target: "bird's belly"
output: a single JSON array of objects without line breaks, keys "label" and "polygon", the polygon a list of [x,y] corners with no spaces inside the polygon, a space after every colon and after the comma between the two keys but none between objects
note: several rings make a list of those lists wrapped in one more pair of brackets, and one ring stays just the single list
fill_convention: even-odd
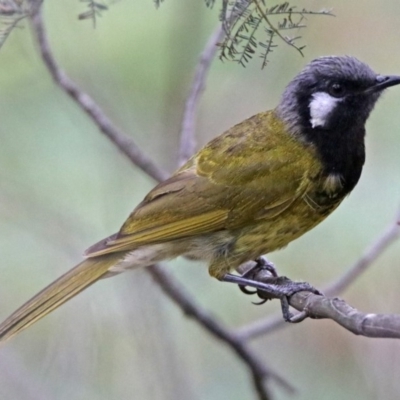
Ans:
[{"label": "bird's belly", "polygon": [[109,269],[110,274],[117,274],[129,269],[148,266],[164,260],[170,260],[182,255],[190,259],[208,261],[212,259],[216,253],[220,252],[224,248],[228,248],[230,243],[234,240],[231,233],[227,231],[219,231],[200,236],[188,237],[171,241],[141,246],[127,253],[123,259]]},{"label": "bird's belly", "polygon": [[288,209],[273,218],[253,221],[235,230],[223,230],[202,235],[183,238],[167,242],[142,246],[128,253],[124,259],[110,269],[110,273],[118,273],[131,268],[147,266],[165,259],[171,259],[181,255],[191,259],[202,260],[212,262],[218,259],[223,260],[223,264],[231,269],[235,269],[243,263],[283,247],[317,225],[336,208],[339,202],[328,206],[312,208],[309,201],[300,199]]}]

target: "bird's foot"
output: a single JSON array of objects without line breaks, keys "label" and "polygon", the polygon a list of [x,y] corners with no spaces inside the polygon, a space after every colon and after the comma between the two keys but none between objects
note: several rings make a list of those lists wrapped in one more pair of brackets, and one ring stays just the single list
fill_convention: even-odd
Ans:
[{"label": "bird's foot", "polygon": [[[227,282],[235,283],[239,285],[240,290],[246,294],[257,294],[262,301],[254,304],[262,304],[271,299],[276,298],[280,299],[283,317],[285,321],[294,323],[299,322],[308,317],[305,312],[300,313],[295,316],[289,311],[289,298],[296,293],[303,291],[307,291],[316,294],[322,294],[307,282],[295,282],[284,276],[278,276],[277,272],[273,264],[264,258],[260,258],[256,260],[256,265],[246,272],[241,276],[230,274],[226,274],[221,280]],[[247,287],[251,287],[255,289],[254,291],[248,290]]]},{"label": "bird's foot", "polygon": [[[256,264],[240,276],[250,280],[254,280],[261,275],[266,278],[268,276],[277,278],[278,274],[274,264],[264,257],[260,257],[254,260]],[[252,290],[247,289],[245,285],[238,285],[240,290],[245,294],[252,295],[258,293],[258,289]],[[269,299],[263,298],[262,303],[253,303],[256,304],[262,304]]]}]

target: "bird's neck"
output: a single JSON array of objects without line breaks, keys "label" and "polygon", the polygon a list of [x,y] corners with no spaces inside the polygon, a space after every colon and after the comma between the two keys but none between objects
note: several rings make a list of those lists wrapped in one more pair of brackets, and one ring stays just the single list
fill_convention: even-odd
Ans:
[{"label": "bird's neck", "polygon": [[[364,143],[365,131],[365,126],[366,115],[347,115],[344,113],[338,118],[334,118],[335,124],[327,128],[318,126],[312,127],[310,121],[310,111],[308,106],[299,107],[299,104],[309,104],[304,98],[304,101],[298,102],[281,103],[275,111],[278,116],[284,123],[291,134],[303,141],[314,146],[323,166],[322,176],[336,176],[340,178],[343,185],[341,195],[345,196],[354,188],[360,178],[365,159],[365,147]],[[296,110],[292,107],[297,106]]]},{"label": "bird's neck", "polygon": [[306,128],[301,131],[300,135],[305,138],[308,143],[312,143],[315,147],[320,158],[323,168],[323,174],[327,176],[335,175],[340,177],[342,184],[342,195],[348,194],[355,186],[360,178],[365,159],[365,146],[364,144],[365,130],[364,126],[358,127],[344,126],[344,128],[328,130],[320,128]]}]

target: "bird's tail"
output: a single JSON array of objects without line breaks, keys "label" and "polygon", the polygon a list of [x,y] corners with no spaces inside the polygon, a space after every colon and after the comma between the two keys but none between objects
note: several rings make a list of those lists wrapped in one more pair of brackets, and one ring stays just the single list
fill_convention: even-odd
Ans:
[{"label": "bird's tail", "polygon": [[120,256],[118,253],[91,258],[85,260],[63,275],[44,289],[23,305],[7,318],[4,322],[0,324],[0,341],[4,341],[11,338],[43,317],[92,284],[106,274],[109,268],[119,260]]}]

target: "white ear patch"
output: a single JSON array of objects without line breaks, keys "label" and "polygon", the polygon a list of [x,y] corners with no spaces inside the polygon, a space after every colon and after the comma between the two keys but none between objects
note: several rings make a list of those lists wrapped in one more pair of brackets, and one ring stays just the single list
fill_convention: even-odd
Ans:
[{"label": "white ear patch", "polygon": [[309,105],[311,118],[310,121],[312,128],[319,126],[323,127],[325,124],[329,115],[333,110],[336,106],[336,105],[341,99],[330,96],[327,92],[318,92],[313,94],[312,99]]}]

